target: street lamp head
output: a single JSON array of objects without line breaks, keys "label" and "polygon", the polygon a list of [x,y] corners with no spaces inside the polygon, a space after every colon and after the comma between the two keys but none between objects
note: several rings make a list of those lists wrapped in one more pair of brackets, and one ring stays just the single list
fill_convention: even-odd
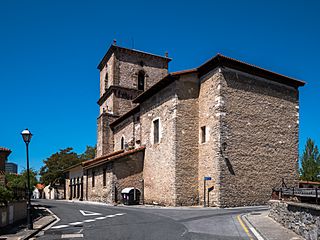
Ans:
[{"label": "street lamp head", "polygon": [[32,134],[28,129],[24,129],[26,130],[23,130],[21,134],[25,143],[30,143],[32,135]]}]

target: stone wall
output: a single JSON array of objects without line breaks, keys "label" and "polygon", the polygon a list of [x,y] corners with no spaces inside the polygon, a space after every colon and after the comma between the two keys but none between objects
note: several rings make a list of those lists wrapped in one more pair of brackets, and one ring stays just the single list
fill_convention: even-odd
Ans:
[{"label": "stone wall", "polygon": [[97,122],[97,152],[96,157],[100,157],[109,153],[113,152],[114,146],[114,138],[113,133],[109,125],[117,118],[113,115],[108,113],[103,113],[98,117]]},{"label": "stone wall", "polygon": [[118,49],[117,55],[118,63],[117,67],[119,74],[119,85],[123,87],[132,88],[137,89],[138,85],[138,74],[141,70],[145,72],[145,90],[149,89],[149,88],[168,74],[168,64],[166,59],[151,55],[145,54],[138,52],[129,51],[125,49]]},{"label": "stone wall", "polygon": [[176,143],[171,143],[176,145],[175,183],[176,193],[176,205],[197,205],[199,201],[198,196],[198,157],[199,153],[198,148],[198,126],[199,122],[198,107],[198,102],[199,86],[197,74],[182,75],[176,82],[177,86],[178,103],[175,109],[176,111]]},{"label": "stone wall", "polygon": [[143,197],[144,187],[143,174],[144,156],[144,152],[142,151],[137,153],[136,153],[127,157],[123,159],[120,159],[114,162],[114,178],[116,191],[117,197],[116,195],[116,199],[119,203],[122,199],[121,192],[124,188],[135,188],[139,190],[141,194],[140,203],[143,203]]},{"label": "stone wall", "polygon": [[284,178],[288,186],[297,186],[298,177],[298,91],[292,87],[276,83],[270,80],[262,79],[248,74],[224,68],[223,73],[224,79],[221,83],[221,97],[224,104],[225,113],[220,112],[221,120],[221,142],[225,144],[225,151],[222,152],[224,160],[220,162],[220,202],[221,206],[230,206],[253,205],[265,204],[270,198],[271,192],[273,187],[280,186],[282,177]]},{"label": "stone wall", "polygon": [[[112,163],[106,163],[104,164],[99,166],[84,170],[84,176],[85,174],[84,181],[85,199],[89,201],[95,201],[99,202],[112,203],[114,199],[114,181],[112,169],[113,165]],[[104,187],[103,182],[103,174],[104,170],[106,173],[106,184]],[[93,181],[93,171],[94,173],[94,181],[95,179],[94,185],[94,187],[92,183]]]},{"label": "stone wall", "polygon": [[[114,52],[110,57],[107,63],[104,67],[100,72],[100,97],[105,93],[106,89],[113,85],[114,85],[115,74],[116,68],[116,58]],[[107,82],[106,79],[106,73],[107,75]]]},{"label": "stone wall", "polygon": [[[145,72],[145,90],[149,88],[168,74],[168,59],[161,57],[144,53],[139,51],[130,50],[123,48],[116,48],[114,54],[113,52],[106,64],[100,71],[100,98],[99,102],[100,108],[100,115],[98,118],[97,157],[110,153],[114,150],[113,136],[108,126],[115,118],[124,114],[136,106],[131,100],[143,91],[137,91],[138,77],[139,70]],[[104,110],[110,117],[111,118],[106,118]]]},{"label": "stone wall", "polygon": [[307,240],[320,240],[320,206],[311,204],[299,203],[287,202],[283,202],[276,200],[271,200],[269,203],[271,207],[269,215],[273,219],[281,224],[285,227],[292,230],[303,237]]},{"label": "stone wall", "polygon": [[[107,162],[99,166],[89,168],[84,171],[85,175],[84,179],[85,196],[84,198],[89,201],[93,201],[109,203],[117,203],[122,201],[121,192],[124,188],[133,187],[139,190],[142,195],[144,190],[143,185],[143,166],[144,154],[143,150],[133,154],[125,157],[120,158],[110,162]],[[106,179],[105,181],[106,185],[103,185],[104,180],[103,179],[104,175],[103,174],[104,170]],[[94,173],[94,187],[92,183],[93,177],[93,171]],[[143,200],[141,197],[141,201]]]},{"label": "stone wall", "polygon": [[[223,101],[220,96],[221,82],[222,75],[216,71],[213,71],[199,79],[201,83],[199,94],[199,124],[196,132],[198,134],[197,138],[199,147],[199,165],[198,170],[199,196],[201,205],[203,204],[204,196],[204,177],[211,177],[212,181],[207,181],[207,187],[214,187],[214,190],[209,193],[209,206],[219,206],[219,191],[221,182],[220,179],[220,166],[219,162],[221,161],[220,148],[220,127],[221,109],[223,105]],[[206,131],[206,141],[202,143],[201,134],[201,127],[205,127]]]},{"label": "stone wall", "polygon": [[126,143],[129,149],[141,147],[140,146],[141,139],[140,134],[140,113],[136,113],[126,119],[120,123],[116,126],[113,132],[114,136],[114,151],[122,150],[121,149],[121,138],[123,137],[124,139],[125,145]]},{"label": "stone wall", "polygon": [[[142,145],[146,147],[145,152],[144,170],[145,194],[145,203],[156,203],[166,205],[176,205],[176,193],[175,189],[176,169],[176,120],[177,110],[176,112],[178,101],[176,95],[176,83],[174,82],[151,97],[140,105],[141,137]],[[160,143],[154,143],[153,132],[153,121],[159,118],[160,128]]]}]

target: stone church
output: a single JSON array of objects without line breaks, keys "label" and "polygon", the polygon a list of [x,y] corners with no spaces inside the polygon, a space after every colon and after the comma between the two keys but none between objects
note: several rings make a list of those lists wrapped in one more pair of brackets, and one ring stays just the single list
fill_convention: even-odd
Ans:
[{"label": "stone church", "polygon": [[[170,58],[118,46],[113,43],[97,67],[100,72],[100,97],[98,101],[100,111],[97,121],[97,158],[84,162],[72,170],[73,177],[68,180],[69,190],[75,189],[70,199],[74,198],[111,203],[121,202],[124,195],[134,189],[134,199],[141,203],[177,206],[202,205],[206,199],[210,206],[240,206],[264,204],[270,199],[272,188],[280,185],[283,177],[288,186],[296,186],[298,181],[299,88],[304,82],[273,72],[219,54],[194,69],[168,73]],[[209,180],[204,184],[204,177]]]}]

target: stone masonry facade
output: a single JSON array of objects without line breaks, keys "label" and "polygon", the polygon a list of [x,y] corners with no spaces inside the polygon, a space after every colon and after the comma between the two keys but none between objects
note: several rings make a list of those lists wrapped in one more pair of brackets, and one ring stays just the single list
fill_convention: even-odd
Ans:
[{"label": "stone masonry facade", "polygon": [[[289,186],[297,186],[298,177],[299,87],[305,83],[219,54],[197,68],[178,72],[168,73],[169,58],[112,45],[103,58],[98,67],[100,71],[100,112],[97,123],[97,154],[96,158],[82,164],[83,169],[84,199],[112,203],[121,201],[126,191],[134,192],[140,203],[180,206],[203,205],[205,197],[209,205],[223,207],[234,206],[257,205],[267,203],[271,195],[272,188],[280,185],[283,177]],[[206,183],[204,190],[204,177],[211,177]]]}]

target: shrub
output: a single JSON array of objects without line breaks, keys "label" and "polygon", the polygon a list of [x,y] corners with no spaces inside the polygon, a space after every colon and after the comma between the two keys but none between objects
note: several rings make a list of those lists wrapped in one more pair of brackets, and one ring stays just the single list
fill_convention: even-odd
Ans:
[{"label": "shrub", "polygon": [[11,191],[6,188],[2,186],[0,186],[0,204],[7,204],[8,202],[13,200],[13,195],[12,191]]}]

